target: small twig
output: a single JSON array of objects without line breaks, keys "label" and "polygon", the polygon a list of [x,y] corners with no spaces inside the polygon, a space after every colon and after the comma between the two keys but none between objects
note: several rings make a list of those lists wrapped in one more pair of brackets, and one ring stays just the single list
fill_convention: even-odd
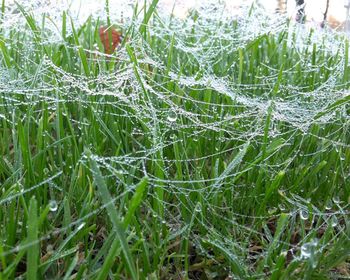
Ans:
[{"label": "small twig", "polygon": [[324,28],[327,20],[327,18],[329,7],[329,0],[327,0],[326,7],[326,11],[325,9],[323,20],[321,24],[321,28]]}]

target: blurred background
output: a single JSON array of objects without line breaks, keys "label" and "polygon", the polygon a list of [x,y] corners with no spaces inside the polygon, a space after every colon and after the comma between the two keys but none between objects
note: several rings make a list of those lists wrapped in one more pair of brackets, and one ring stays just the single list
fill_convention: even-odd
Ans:
[{"label": "blurred background", "polygon": [[[305,23],[315,26],[315,27],[323,25],[326,23],[331,27],[340,30],[344,30],[346,27],[346,23],[349,16],[349,6],[350,0],[258,0],[254,1],[244,0],[229,0],[219,1],[217,2],[224,2],[232,13],[238,13],[243,5],[250,5],[254,2],[263,7],[268,11],[272,13],[281,13],[286,14],[291,18],[296,19],[299,10],[302,8],[305,16]],[[160,0],[161,6],[170,8],[171,10],[175,2],[174,13],[180,17],[185,16],[187,10],[204,2],[197,0]],[[349,28],[347,28],[348,32]]]},{"label": "blurred background", "polygon": [[[172,13],[176,16],[181,18],[186,16],[189,9],[194,8],[205,3],[210,3],[214,4],[225,3],[229,13],[239,15],[242,10],[242,7],[251,5],[254,3],[271,13],[280,13],[285,14],[290,18],[306,24],[316,28],[330,27],[336,30],[350,32],[349,15],[350,0],[159,0],[159,8],[164,10],[164,12]],[[84,20],[88,15],[103,11],[106,0],[18,0],[18,2],[25,6],[31,5],[37,9],[44,9],[48,6],[63,9],[69,7],[71,11],[78,11],[80,20]],[[133,10],[129,8],[137,2],[143,3],[145,0],[110,0],[111,13],[115,15],[124,13],[124,16],[128,16],[128,13]],[[5,0],[6,4],[14,3],[14,0]]]}]

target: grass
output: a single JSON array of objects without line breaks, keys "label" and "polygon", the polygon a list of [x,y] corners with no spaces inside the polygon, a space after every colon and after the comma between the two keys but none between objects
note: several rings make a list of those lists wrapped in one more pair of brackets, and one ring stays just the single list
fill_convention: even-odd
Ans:
[{"label": "grass", "polygon": [[[350,276],[349,202],[350,196],[349,96],[345,94],[349,87],[348,40],[337,34],[316,34],[286,22],[260,27],[258,34],[248,31],[257,15],[252,8],[242,21],[224,19],[212,10],[209,17],[195,10],[184,20],[170,18],[166,21],[158,16],[155,0],[149,6],[135,7],[134,17],[142,20],[123,29],[127,38],[114,56],[104,58],[102,45],[98,37],[98,27],[112,20],[90,18],[78,28],[65,11],[62,15],[62,27],[58,27],[60,41],[51,41],[53,23],[43,16],[40,24],[29,11],[18,5],[18,9],[26,23],[26,29],[9,28],[0,30],[0,144],[0,238],[0,279],[263,279],[338,279]],[[6,11],[3,0],[2,16]]]}]

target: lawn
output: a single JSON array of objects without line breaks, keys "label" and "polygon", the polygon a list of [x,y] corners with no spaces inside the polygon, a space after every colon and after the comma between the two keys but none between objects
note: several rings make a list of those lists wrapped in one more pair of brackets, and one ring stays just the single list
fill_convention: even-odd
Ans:
[{"label": "lawn", "polygon": [[[345,35],[328,30],[317,31],[294,23],[279,15],[268,15],[255,5],[238,17],[230,16],[220,4],[193,10],[183,19],[161,14],[156,7],[158,0],[149,4],[133,6],[133,16],[121,23],[110,17],[90,17],[81,25],[74,22],[67,11],[62,11],[57,22],[45,14],[38,16],[19,4],[15,10],[24,23],[0,29],[0,279],[323,279],[350,278],[350,147],[349,42]],[[98,28],[112,25],[123,33],[124,39],[112,55],[105,54]],[[6,3],[2,1],[0,21],[6,20]],[[106,0],[106,16],[110,6]]]}]

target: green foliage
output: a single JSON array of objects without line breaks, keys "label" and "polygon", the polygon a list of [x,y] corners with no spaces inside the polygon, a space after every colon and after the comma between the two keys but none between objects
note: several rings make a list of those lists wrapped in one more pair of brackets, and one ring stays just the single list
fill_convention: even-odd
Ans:
[{"label": "green foliage", "polygon": [[[348,41],[339,35],[323,34],[323,39],[314,40],[314,30],[303,36],[304,31],[283,22],[247,37],[245,21],[205,16],[199,11],[192,11],[187,18],[181,20],[171,17],[168,22],[157,15],[157,0],[153,0],[149,6],[135,7],[134,17],[142,17],[139,26],[135,20],[125,31],[126,39],[114,55],[104,55],[98,29],[105,19],[89,19],[77,27],[67,12],[62,12],[62,25],[58,29],[61,41],[50,42],[50,30],[45,27],[45,15],[40,26],[34,15],[17,5],[28,29],[0,30],[0,70],[2,74],[0,94],[0,217],[0,279],[23,277],[30,279],[180,279],[225,279],[229,277],[240,279],[320,279],[339,278],[349,273],[349,165],[350,161],[349,96],[346,92],[349,86]],[[107,25],[111,24],[109,1],[106,1]],[[255,14],[252,9],[245,20],[250,23]],[[2,17],[5,12],[5,1],[2,1]],[[330,50],[328,39],[336,46]]]}]

